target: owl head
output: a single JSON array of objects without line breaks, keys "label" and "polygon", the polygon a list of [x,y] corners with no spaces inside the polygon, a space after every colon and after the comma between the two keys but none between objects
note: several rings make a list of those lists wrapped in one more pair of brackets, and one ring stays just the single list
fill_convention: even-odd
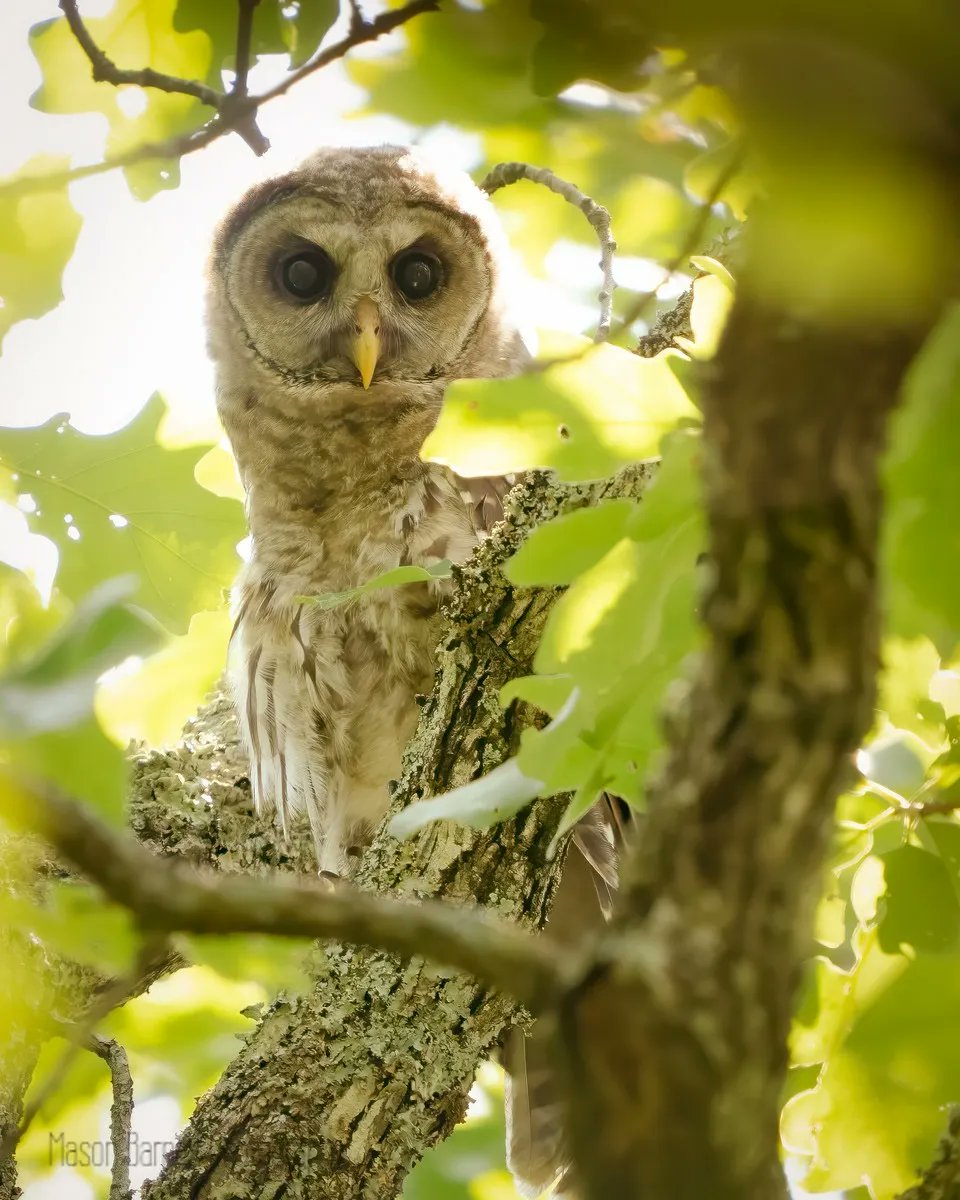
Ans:
[{"label": "owl head", "polygon": [[391,381],[445,381],[455,378],[509,374],[526,356],[511,311],[511,266],[503,234],[488,198],[465,174],[446,170],[410,148],[386,147],[320,150],[291,173],[254,186],[225,218],[217,235],[209,269],[210,350],[220,365],[242,363],[290,389],[342,384],[366,390]]}]

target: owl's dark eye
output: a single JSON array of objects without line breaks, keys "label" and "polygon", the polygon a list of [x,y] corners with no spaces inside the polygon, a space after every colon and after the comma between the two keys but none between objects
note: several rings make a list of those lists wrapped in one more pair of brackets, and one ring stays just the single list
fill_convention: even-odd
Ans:
[{"label": "owl's dark eye", "polygon": [[417,301],[430,296],[436,289],[442,278],[442,267],[439,259],[430,253],[420,250],[410,250],[399,255],[392,264],[392,276],[397,287],[408,300]]},{"label": "owl's dark eye", "polygon": [[335,265],[329,256],[322,249],[300,250],[280,260],[278,264],[277,275],[278,282],[283,291],[298,300],[305,302],[311,302],[321,299],[329,293],[336,273]]}]

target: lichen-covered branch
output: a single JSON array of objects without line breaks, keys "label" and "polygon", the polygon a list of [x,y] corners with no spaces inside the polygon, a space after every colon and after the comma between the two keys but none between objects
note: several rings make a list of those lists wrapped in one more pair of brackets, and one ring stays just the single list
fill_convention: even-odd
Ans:
[{"label": "lichen-covered branch", "polygon": [[[347,1198],[396,1196],[413,1163],[462,1119],[477,1061],[497,1044],[507,1025],[528,1019],[516,1001],[465,976],[379,951],[333,943],[314,969],[314,991],[300,999],[281,998],[273,1005],[214,1090],[202,1100],[165,1171],[144,1193],[145,1200],[212,1200],[227,1196]],[[488,771],[514,750],[520,728],[534,715],[516,706],[504,714],[496,698],[505,681],[529,669],[554,592],[513,592],[499,568],[534,524],[562,510],[595,502],[604,495],[640,495],[651,469],[637,466],[609,481],[571,490],[535,476],[512,495],[507,521],[459,573],[455,595],[448,611],[436,683],[408,752],[392,810]],[[312,864],[249,816],[249,787],[229,708],[219,697],[174,752],[144,755],[139,762],[131,822],[143,842],[158,850],[229,870],[312,869]],[[533,929],[544,921],[563,856],[550,862],[546,854],[564,804],[543,802],[485,834],[443,823],[402,844],[381,831],[364,863],[356,886],[385,895],[483,905],[494,914]]]},{"label": "lichen-covered branch", "polygon": [[213,934],[257,933],[310,938],[331,938],[384,949],[406,958],[416,955],[467,971],[490,986],[498,987],[535,1011],[560,988],[560,976],[553,957],[543,943],[506,922],[492,920],[487,915],[435,901],[410,903],[359,890],[343,880],[335,885],[312,877],[260,879],[237,875],[228,878],[150,853],[129,835],[113,829],[88,808],[46,783],[22,786],[23,807],[33,825],[49,839],[61,858],[103,889],[108,898],[132,911],[143,931]]},{"label": "lichen-covered branch", "polygon": [[111,1112],[111,1140],[113,1152],[112,1176],[109,1200],[130,1200],[130,1143],[134,1102],[133,1085],[126,1050],[115,1040],[92,1035],[88,1043],[88,1048],[107,1063],[111,1076],[112,1095]]}]

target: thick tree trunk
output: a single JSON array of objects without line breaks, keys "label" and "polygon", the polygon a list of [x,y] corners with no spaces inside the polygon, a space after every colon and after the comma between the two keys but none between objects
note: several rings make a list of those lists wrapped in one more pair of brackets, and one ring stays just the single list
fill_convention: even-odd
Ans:
[{"label": "thick tree trunk", "polygon": [[686,693],[668,716],[670,753],[649,791],[650,812],[616,925],[590,972],[563,1004],[558,1052],[565,1061],[577,1158],[594,1198],[670,1197],[675,1200],[772,1200],[787,1195],[778,1154],[778,1103],[786,1067],[786,1040],[800,966],[807,953],[835,800],[871,718],[878,657],[877,534],[880,505],[878,471],[885,420],[926,329],[839,329],[761,306],[751,294],[749,279],[742,284],[716,360],[704,371],[705,471],[712,579],[703,609],[709,643]]}]

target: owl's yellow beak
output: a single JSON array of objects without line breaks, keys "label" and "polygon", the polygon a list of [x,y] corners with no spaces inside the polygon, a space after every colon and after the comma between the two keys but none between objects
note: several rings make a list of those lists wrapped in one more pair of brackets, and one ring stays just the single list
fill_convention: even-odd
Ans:
[{"label": "owl's yellow beak", "polygon": [[359,299],[355,310],[354,319],[355,336],[351,345],[351,356],[358,369],[364,389],[369,388],[378,360],[380,348],[380,322],[378,306],[370,296],[364,296]]}]

